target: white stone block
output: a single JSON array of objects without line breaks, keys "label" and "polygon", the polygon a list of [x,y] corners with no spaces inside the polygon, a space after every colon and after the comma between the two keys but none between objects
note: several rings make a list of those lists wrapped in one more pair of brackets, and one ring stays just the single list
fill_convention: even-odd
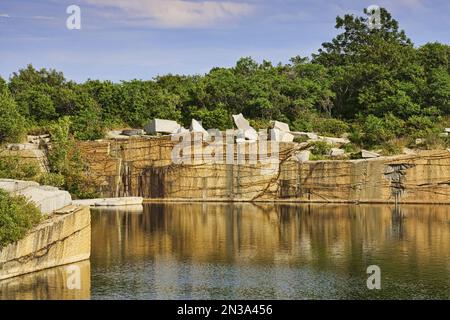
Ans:
[{"label": "white stone block", "polygon": [[146,133],[154,135],[158,133],[166,133],[168,134],[176,132],[180,127],[180,126],[176,121],[161,119],[154,119],[147,125],[146,125],[144,129]]},{"label": "white stone block", "polygon": [[278,121],[273,121],[273,129],[277,129],[284,132],[290,132],[289,125],[286,123]]},{"label": "white stone block", "polygon": [[58,190],[57,188],[45,186],[31,186],[24,189],[15,192],[15,194],[24,196],[34,203],[38,207],[42,213],[47,214],[51,213],[62,208],[66,206],[71,205],[72,201],[71,196],[68,191]]},{"label": "white stone block", "polygon": [[251,127],[248,121],[243,117],[242,112],[241,114],[232,116],[236,125],[238,129],[244,133],[244,137],[249,140],[254,141],[258,140],[258,134],[255,129]]}]

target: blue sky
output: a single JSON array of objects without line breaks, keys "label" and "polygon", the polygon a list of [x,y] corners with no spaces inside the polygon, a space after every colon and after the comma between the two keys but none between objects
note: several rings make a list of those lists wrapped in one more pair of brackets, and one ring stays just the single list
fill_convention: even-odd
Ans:
[{"label": "blue sky", "polygon": [[[187,74],[202,74],[217,66],[233,66],[239,57],[250,56],[259,61],[266,60],[285,63],[292,57],[298,55],[308,56],[317,50],[323,42],[331,40],[336,33],[334,26],[336,16],[347,13],[362,14],[363,8],[373,4],[387,8],[417,46],[434,40],[449,44],[450,35],[450,0],[341,0],[208,0],[0,0],[0,76],[7,78],[14,72],[30,63],[37,67],[54,68],[63,72],[68,79],[83,81],[87,79],[107,79],[115,81],[134,79],[150,79],[157,75],[170,73]],[[67,30],[66,25],[67,17],[66,8],[73,4],[81,7],[81,30]]]}]

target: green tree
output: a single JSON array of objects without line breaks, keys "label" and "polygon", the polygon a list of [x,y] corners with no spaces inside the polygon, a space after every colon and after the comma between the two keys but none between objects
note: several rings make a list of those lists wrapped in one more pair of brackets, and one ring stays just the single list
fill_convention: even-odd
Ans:
[{"label": "green tree", "polygon": [[17,106],[14,100],[6,90],[0,94],[0,143],[11,142],[20,142],[25,134],[25,120],[23,116],[19,113]]}]

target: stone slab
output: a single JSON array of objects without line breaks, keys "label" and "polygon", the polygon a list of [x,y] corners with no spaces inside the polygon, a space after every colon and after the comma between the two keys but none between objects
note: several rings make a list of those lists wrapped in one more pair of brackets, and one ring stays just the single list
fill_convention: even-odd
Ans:
[{"label": "stone slab", "polygon": [[49,214],[73,203],[69,192],[52,187],[46,186],[30,186],[14,193],[14,194],[21,195],[29,199],[39,208],[41,212],[45,214]]},{"label": "stone slab", "polygon": [[168,134],[176,132],[180,127],[180,125],[176,121],[163,119],[153,119],[151,122],[144,127],[145,132],[149,134],[154,135],[158,133],[164,133]]},{"label": "stone slab", "polygon": [[73,203],[75,205],[85,205],[94,207],[101,206],[109,207],[112,206],[112,207],[117,206],[123,206],[140,205],[144,202],[142,197],[121,197],[119,198],[104,198],[92,199],[78,200],[74,200]]}]

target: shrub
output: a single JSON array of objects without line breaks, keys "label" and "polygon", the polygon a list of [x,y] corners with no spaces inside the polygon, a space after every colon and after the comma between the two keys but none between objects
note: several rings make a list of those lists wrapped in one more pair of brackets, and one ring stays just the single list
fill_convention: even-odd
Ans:
[{"label": "shrub", "polygon": [[326,142],[324,141],[316,141],[312,143],[311,154],[317,156],[324,156],[329,154],[331,150],[332,146]]},{"label": "shrub", "polygon": [[0,248],[1,248],[24,237],[28,230],[29,230],[42,220],[42,215],[38,208],[24,197],[20,196],[11,196],[4,191],[0,189]]},{"label": "shrub", "polygon": [[339,136],[340,136],[349,131],[349,125],[343,121],[338,119],[332,118],[319,118],[315,124],[313,124],[314,130],[315,132],[326,135]]},{"label": "shrub", "polygon": [[68,191],[76,198],[93,198],[98,197],[96,190],[96,185],[89,179],[85,175],[87,168],[77,148],[74,140],[70,133],[70,127],[71,123],[69,118],[65,117],[58,120],[51,128],[52,144],[48,154],[49,165],[51,169],[53,182],[62,182],[61,176],[64,176],[64,189]]},{"label": "shrub", "polygon": [[405,145],[404,141],[401,139],[393,139],[381,145],[383,155],[396,155],[401,154],[403,153],[403,149]]},{"label": "shrub", "polygon": [[18,156],[10,155],[4,155],[0,154],[0,178],[4,178],[24,180],[35,180],[37,175],[39,174],[39,168],[35,164],[22,161]]},{"label": "shrub", "polygon": [[39,181],[36,181],[43,185],[48,185],[60,188],[63,188],[65,185],[65,178],[62,174],[49,172],[51,173],[44,173],[39,176],[37,180]]}]

